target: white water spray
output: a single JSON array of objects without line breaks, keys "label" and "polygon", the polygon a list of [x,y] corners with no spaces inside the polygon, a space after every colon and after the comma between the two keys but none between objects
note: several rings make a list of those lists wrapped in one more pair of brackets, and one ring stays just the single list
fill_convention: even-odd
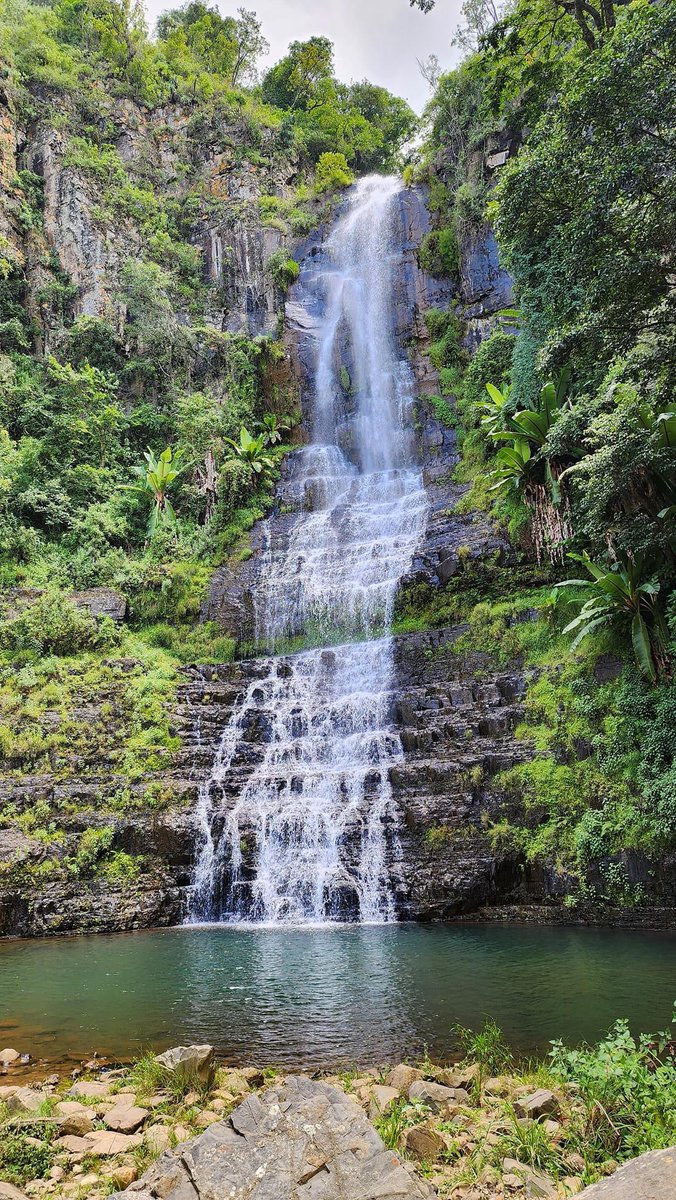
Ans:
[{"label": "white water spray", "polygon": [[[278,534],[271,519],[256,601],[258,639],[269,647],[288,635],[309,634],[319,647],[291,656],[269,658],[231,714],[210,777],[201,789],[198,810],[203,838],[192,881],[190,920],[316,923],[347,918],[382,922],[395,918],[390,865],[396,845],[397,817],[388,774],[403,752],[391,718],[392,645],[389,633],[397,587],[424,532],[427,506],[421,474],[415,464],[410,428],[413,382],[408,362],[396,349],[392,299],[401,252],[395,243],[397,179],[374,176],[359,181],[329,240],[319,268],[300,276],[309,305],[320,301],[321,315],[316,327],[312,439],[296,454],[293,478],[300,509],[289,534]],[[262,750],[234,805],[226,806],[224,786],[254,725],[264,736]]]}]

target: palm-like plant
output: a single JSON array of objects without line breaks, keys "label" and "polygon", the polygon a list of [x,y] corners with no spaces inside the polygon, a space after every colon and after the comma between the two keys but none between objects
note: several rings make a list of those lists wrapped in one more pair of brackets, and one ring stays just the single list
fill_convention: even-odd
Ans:
[{"label": "palm-like plant", "polygon": [[272,459],[266,453],[266,435],[262,434],[253,437],[243,425],[240,430],[239,441],[228,438],[224,439],[233,449],[236,456],[247,465],[253,474],[262,475],[273,467]]},{"label": "palm-like plant", "polygon": [[289,427],[288,423],[283,419],[280,421],[276,414],[268,413],[263,418],[262,423],[262,427],[265,439],[268,445],[275,445],[281,443],[283,434],[288,431]]},{"label": "palm-like plant", "polygon": [[160,525],[171,528],[176,526],[176,514],[166,492],[181,472],[176,468],[181,455],[180,449],[174,452],[168,446],[157,458],[150,448],[144,453],[145,465],[139,465],[134,468],[134,472],[141,481],[136,485],[128,485],[127,489],[152,496],[153,502],[148,519],[147,536],[151,539]]},{"label": "palm-like plant", "polygon": [[592,578],[586,579],[569,579],[555,586],[559,588],[578,586],[592,593],[582,606],[577,616],[564,629],[564,633],[577,632],[571,647],[573,649],[596,628],[609,624],[619,619],[631,622],[631,636],[636,662],[642,674],[652,682],[656,682],[659,668],[665,661],[668,632],[657,603],[660,584],[655,578],[645,579],[641,560],[627,560],[609,566],[593,562],[588,555],[571,554],[569,557],[583,563]]}]

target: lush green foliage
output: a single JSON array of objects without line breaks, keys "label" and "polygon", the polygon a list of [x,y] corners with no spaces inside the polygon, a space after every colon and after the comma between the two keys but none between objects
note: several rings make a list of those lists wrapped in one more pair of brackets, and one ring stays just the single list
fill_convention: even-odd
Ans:
[{"label": "lush green foliage", "polygon": [[[559,566],[568,553],[584,554],[595,577],[595,593],[570,631],[589,630],[610,619],[626,631],[626,644],[648,678],[669,677],[673,662],[665,619],[676,581],[676,412],[673,399],[676,377],[672,275],[676,198],[673,170],[676,87],[671,63],[676,42],[676,18],[670,5],[637,0],[628,5],[567,7],[556,0],[519,1],[487,25],[488,4],[466,6],[479,36],[473,52],[457,70],[441,78],[428,110],[428,139],[417,171],[428,181],[441,230],[449,225],[462,241],[464,231],[489,217],[498,234],[502,261],[513,274],[520,309],[500,315],[469,368],[444,391],[457,399],[463,460],[457,476],[472,485],[464,506],[491,509],[525,551]],[[497,138],[512,151],[486,206],[489,156]],[[547,394],[564,375],[568,394]],[[469,192],[482,202],[472,209]]]}]

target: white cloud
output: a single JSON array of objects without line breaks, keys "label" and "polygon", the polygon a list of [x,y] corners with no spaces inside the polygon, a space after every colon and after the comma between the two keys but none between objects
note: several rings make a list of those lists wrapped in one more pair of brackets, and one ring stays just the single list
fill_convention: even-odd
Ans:
[{"label": "white cloud", "polygon": [[[263,25],[263,31],[271,46],[271,52],[264,66],[269,66],[283,56],[290,42],[316,35],[328,36],[334,43],[337,76],[346,81],[367,78],[406,98],[419,112],[429,97],[428,86],[419,73],[417,60],[426,60],[432,52],[438,56],[442,66],[448,68],[457,61],[457,52],[450,47],[450,39],[458,21],[461,0],[439,0],[430,15],[410,7],[408,0],[217,0],[222,15],[234,15],[240,5],[256,11]],[[151,28],[160,12],[178,6],[181,0],[146,0],[146,10]]]}]

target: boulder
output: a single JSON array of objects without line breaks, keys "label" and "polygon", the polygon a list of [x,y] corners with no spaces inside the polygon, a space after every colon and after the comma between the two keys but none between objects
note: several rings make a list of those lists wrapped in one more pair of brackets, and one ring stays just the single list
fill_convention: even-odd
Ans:
[{"label": "boulder", "polygon": [[515,1113],[518,1117],[536,1119],[540,1117],[559,1113],[559,1102],[554,1093],[545,1089],[539,1089],[534,1092],[515,1101],[514,1106]]},{"label": "boulder", "polygon": [[648,1152],[624,1164],[614,1174],[587,1188],[578,1194],[578,1200],[676,1200],[676,1147]]},{"label": "boulder", "polygon": [[124,1189],[137,1179],[138,1171],[133,1165],[122,1164],[114,1167],[112,1171],[106,1172],[107,1176],[113,1183],[116,1187]]},{"label": "boulder", "polygon": [[97,617],[106,616],[118,623],[123,621],[126,615],[127,607],[126,598],[119,592],[111,588],[98,587],[71,593],[71,599],[79,607],[88,609],[92,616]]},{"label": "boulder", "polygon": [[0,1064],[7,1066],[17,1062],[20,1058],[19,1052],[11,1048],[6,1048],[0,1051]]},{"label": "boulder", "polygon": [[103,1120],[107,1128],[122,1133],[135,1133],[149,1116],[149,1109],[133,1106],[117,1106],[105,1113]]},{"label": "boulder", "polygon": [[83,1154],[89,1151],[90,1145],[84,1136],[68,1135],[59,1137],[55,1142],[54,1145],[59,1148],[67,1151],[72,1154]]},{"label": "boulder", "polygon": [[389,1073],[387,1077],[387,1084],[391,1087],[396,1089],[400,1093],[406,1092],[412,1083],[418,1080],[422,1079],[422,1072],[416,1068],[405,1064],[398,1064]]},{"label": "boulder", "polygon": [[408,1090],[409,1099],[422,1102],[434,1111],[439,1112],[443,1111],[448,1105],[465,1104],[469,1103],[469,1094],[462,1089],[446,1087],[436,1083],[425,1080],[417,1080],[411,1084]]},{"label": "boulder", "polygon": [[209,1045],[176,1046],[155,1057],[156,1061],[169,1074],[184,1082],[189,1082],[205,1086],[212,1086],[215,1074],[215,1052],[213,1047]]},{"label": "boulder", "polygon": [[254,1200],[404,1200],[431,1200],[434,1194],[425,1180],[416,1179],[411,1169],[386,1147],[355,1101],[333,1086],[301,1076],[291,1076],[263,1093],[249,1095],[227,1121],[219,1121],[196,1138],[165,1154],[125,1193],[129,1199],[150,1200],[160,1195],[165,1200],[212,1200],[216,1197],[247,1196]]}]

